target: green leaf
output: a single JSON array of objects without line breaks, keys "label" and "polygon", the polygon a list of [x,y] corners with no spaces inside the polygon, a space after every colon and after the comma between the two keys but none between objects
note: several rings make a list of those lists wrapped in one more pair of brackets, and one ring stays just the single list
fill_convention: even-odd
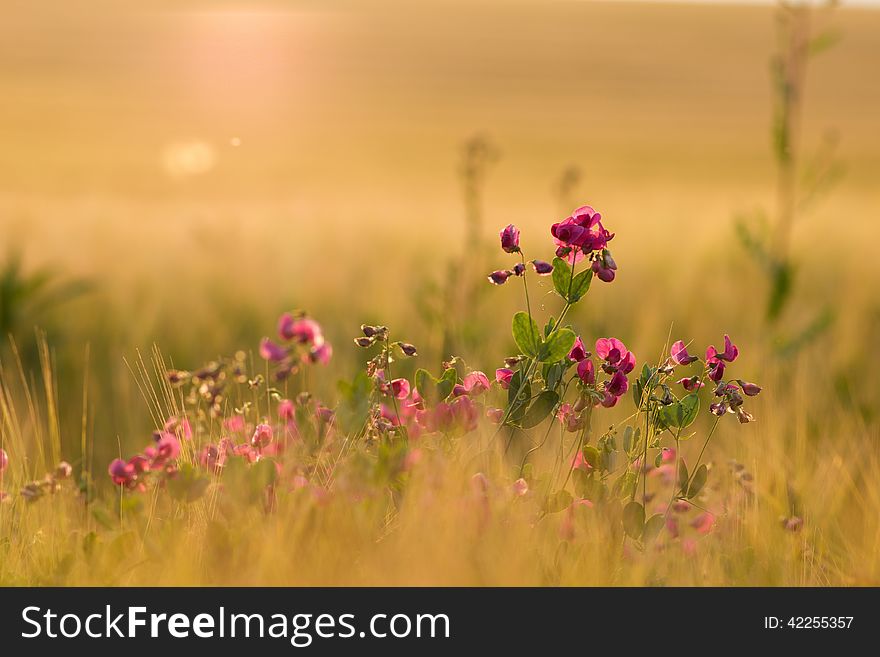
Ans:
[{"label": "green leaf", "polygon": [[708,472],[707,466],[704,464],[698,467],[693,476],[690,482],[690,485],[687,492],[688,499],[691,499],[699,493],[705,485],[707,480]]},{"label": "green leaf", "polygon": [[634,402],[638,410],[644,410],[650,395],[650,390],[646,395],[645,391],[654,376],[655,371],[645,363],[638,378],[634,382],[633,391]]},{"label": "green leaf", "polygon": [[699,396],[695,393],[691,393],[681,400],[669,405],[661,407],[659,411],[659,418],[665,427],[685,428],[694,422],[697,416],[699,408]]},{"label": "green leaf", "polygon": [[369,415],[370,405],[369,398],[373,383],[366,373],[361,370],[352,382],[340,381],[338,387],[340,394],[340,402],[337,412],[337,417],[341,428],[347,433],[357,432],[365,423]]},{"label": "green leaf", "polygon": [[563,299],[568,300],[569,289],[571,282],[572,271],[567,262],[561,258],[557,257],[552,261],[553,267],[552,278],[555,290]]},{"label": "green leaf", "polygon": [[531,383],[527,380],[523,381],[523,373],[521,370],[514,373],[511,379],[508,391],[508,421],[514,423],[520,422],[525,413],[526,409],[526,405],[531,398]]},{"label": "green leaf", "polygon": [[539,360],[552,363],[560,361],[567,355],[573,346],[576,340],[576,334],[570,329],[566,328],[562,328],[550,336],[546,342],[540,347]]},{"label": "green leaf", "polygon": [[617,479],[611,492],[620,499],[625,499],[631,496],[637,484],[637,476],[635,472],[627,471]]},{"label": "green leaf", "polygon": [[512,330],[514,339],[518,347],[522,353],[532,357],[536,357],[540,343],[540,333],[536,322],[526,312],[520,311],[515,314],[513,318]]},{"label": "green leaf", "polygon": [[538,426],[543,420],[547,418],[557,404],[559,397],[555,391],[547,390],[539,394],[528,409],[519,425],[524,429],[529,429]]},{"label": "green leaf", "polygon": [[588,268],[575,276],[572,282],[570,292],[568,298],[569,303],[573,304],[577,302],[586,294],[589,289],[593,275],[592,269]]},{"label": "green leaf", "polygon": [[439,399],[442,400],[448,397],[457,382],[458,378],[457,371],[453,368],[448,368],[443,373],[438,383],[437,387]]},{"label": "green leaf", "polygon": [[643,532],[643,540],[647,542],[655,540],[665,525],[665,518],[663,514],[655,514],[646,521]]},{"label": "green leaf", "polygon": [[591,467],[598,470],[601,464],[601,456],[598,450],[592,446],[588,445],[583,447],[582,451],[584,458]]},{"label": "green leaf", "polygon": [[643,534],[645,523],[645,513],[644,508],[639,502],[631,501],[624,507],[623,516],[624,529],[627,535],[634,539],[638,539]]},{"label": "green leaf", "polygon": [[678,473],[679,487],[682,493],[686,493],[686,488],[688,484],[689,479],[689,475],[687,466],[685,461],[683,458],[679,458],[678,469]]},{"label": "green leaf", "polygon": [[546,501],[545,506],[547,513],[557,513],[567,508],[572,503],[573,499],[570,493],[563,489],[549,496]]}]

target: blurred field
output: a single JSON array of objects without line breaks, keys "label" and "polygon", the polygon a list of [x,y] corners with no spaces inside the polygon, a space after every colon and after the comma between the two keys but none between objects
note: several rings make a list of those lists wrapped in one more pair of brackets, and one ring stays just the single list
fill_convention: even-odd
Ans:
[{"label": "blurred field", "polygon": [[[773,9],[752,7],[559,2],[291,3],[175,2],[133,3],[0,0],[0,258],[20,250],[27,270],[45,266],[95,284],[86,296],[27,318],[15,338],[30,345],[32,324],[46,327],[57,363],[65,453],[73,460],[79,448],[85,344],[90,342],[91,432],[101,457],[144,442],[153,427],[124,359],[157,343],[176,365],[191,368],[221,353],[254,348],[282,310],[302,306],[323,323],[338,352],[318,390],[331,395],[337,378],[349,378],[363,356],[350,344],[360,322],[385,322],[422,348],[422,367],[434,368],[442,356],[436,325],[415,311],[429,281],[442,281],[447,262],[471,248],[486,272],[509,263],[466,242],[459,168],[464,140],[485,134],[500,151],[486,178],[483,231],[488,241],[508,222],[520,226],[530,258],[551,256],[548,226],[572,209],[561,203],[555,187],[566,166],[582,172],[571,205],[594,204],[617,235],[613,248],[621,273],[612,286],[598,288],[571,319],[585,335],[620,334],[643,359],[655,359],[670,330],[708,344],[729,331],[743,349],[742,368],[766,385],[756,424],[723,438],[717,459],[736,458],[760,474],[770,502],[747,528],[733,528],[740,561],[715,550],[701,556],[700,572],[686,568],[663,576],[671,583],[861,584],[878,582],[880,445],[876,343],[880,336],[880,265],[874,252],[880,236],[880,86],[873,82],[880,62],[880,11],[843,7],[832,19],[843,40],[811,65],[808,81],[803,143],[811,153],[830,129],[837,135],[845,176],[794,229],[794,250],[800,266],[795,301],[782,329],[767,331],[762,320],[763,281],[733,236],[733,216],[773,206],[768,59],[773,45]],[[386,553],[357,533],[364,560],[352,565],[334,538],[320,550],[323,558],[281,574],[290,583],[375,583],[379,571],[388,583],[641,583],[645,570],[626,570],[597,544],[592,557],[614,563],[603,575],[578,569],[549,576],[519,553],[494,561],[509,536],[499,533],[470,554],[454,531],[459,513],[444,506],[434,554],[424,562],[390,563],[425,532],[424,518],[408,518]],[[483,345],[464,354],[471,365],[489,372],[510,349],[508,313],[520,305],[519,292],[489,289],[474,315],[487,321]],[[814,503],[807,560],[799,548],[771,538],[789,484]],[[778,361],[770,348],[827,306],[837,315],[831,330],[794,359]],[[204,571],[181,569],[108,574],[111,582],[206,582]],[[252,584],[274,578],[275,552],[223,579]],[[287,543],[307,535],[302,527],[274,527]],[[340,536],[344,509],[323,536]],[[79,567],[72,581],[104,581]],[[21,582],[8,561],[0,582]]]}]

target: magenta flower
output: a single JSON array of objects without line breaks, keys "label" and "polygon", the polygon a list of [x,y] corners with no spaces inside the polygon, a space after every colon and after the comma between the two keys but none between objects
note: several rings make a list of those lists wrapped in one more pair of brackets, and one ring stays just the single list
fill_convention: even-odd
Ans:
[{"label": "magenta flower", "polygon": [[487,376],[482,371],[474,371],[464,377],[462,384],[456,384],[453,389],[453,396],[457,397],[466,396],[477,396],[487,391],[490,387],[490,383]]},{"label": "magenta flower", "polygon": [[623,343],[619,339],[613,338],[601,338],[596,341],[595,350],[597,355],[611,365],[616,365],[627,357],[629,352]]},{"label": "magenta flower", "polygon": [[496,285],[501,285],[507,282],[508,278],[513,275],[514,272],[511,270],[498,270],[493,272],[488,276],[488,280],[492,283]]},{"label": "magenta flower", "polygon": [[310,362],[324,365],[328,364],[332,356],[332,347],[328,342],[324,342],[322,337],[321,345],[313,346],[309,352],[308,359]]},{"label": "magenta flower", "polygon": [[108,470],[114,484],[122,486],[130,486],[134,482],[136,475],[134,466],[126,462],[119,458],[116,458],[110,464]]},{"label": "magenta flower", "polygon": [[604,282],[612,282],[616,275],[617,266],[610,253],[607,249],[604,249],[601,255],[593,261],[591,267],[595,275]]},{"label": "magenta flower", "polygon": [[495,373],[496,377],[496,381],[502,389],[508,390],[514,371],[508,368],[498,368]]},{"label": "magenta flower", "polygon": [[290,399],[282,399],[278,405],[278,415],[280,419],[287,421],[293,420],[295,416],[295,405]]},{"label": "magenta flower", "polygon": [[273,342],[268,338],[263,338],[260,344],[259,350],[260,356],[266,360],[277,362],[283,361],[288,355],[287,349]]},{"label": "magenta flower", "polygon": [[683,378],[677,381],[677,383],[683,386],[686,391],[691,392],[698,390],[706,385],[701,382],[697,376],[693,376],[691,377]]},{"label": "magenta flower", "polygon": [[696,517],[691,523],[691,525],[699,534],[708,534],[712,529],[715,523],[715,518],[710,512],[703,512]]},{"label": "magenta flower", "polygon": [[273,430],[271,426],[267,424],[258,424],[250,441],[252,446],[258,449],[261,449],[267,446],[272,442],[273,436]]},{"label": "magenta flower", "polygon": [[585,385],[593,385],[595,382],[595,371],[593,361],[587,358],[585,358],[578,363],[577,370],[577,375]]},{"label": "magenta flower", "polygon": [[534,270],[537,274],[542,276],[551,274],[553,270],[553,265],[547,262],[540,260],[533,260],[532,263]]},{"label": "magenta flower", "polygon": [[707,348],[706,357],[707,362],[709,361],[718,360],[730,362],[734,361],[738,355],[738,349],[732,342],[728,334],[724,334],[724,351],[719,353],[714,346],[710,346]]},{"label": "magenta flower", "polygon": [[586,351],[581,338],[578,336],[572,348],[567,356],[568,359],[578,363],[589,357],[589,355]]},{"label": "magenta flower", "polygon": [[411,389],[410,383],[404,378],[398,378],[392,380],[390,384],[391,394],[398,399],[404,399],[409,396]]},{"label": "magenta flower", "polygon": [[[601,215],[589,206],[582,206],[574,211],[571,216],[560,222],[552,225],[551,233],[558,247],[569,247],[576,251],[587,253],[604,249],[613,236],[602,226]],[[578,259],[577,252],[570,253],[572,261]]]},{"label": "magenta flower", "polygon": [[520,276],[524,275],[526,269],[524,263],[516,263],[513,268],[513,274],[516,276]]},{"label": "magenta flower", "polygon": [[717,383],[721,381],[724,375],[725,368],[725,364],[723,361],[715,359],[708,362],[708,375],[711,380]]},{"label": "magenta flower", "polygon": [[520,251],[519,243],[520,237],[520,232],[512,223],[502,230],[500,234],[501,242],[501,246],[504,251],[508,253],[515,253]]},{"label": "magenta flower", "polygon": [[303,344],[311,344],[318,345],[323,342],[323,334],[320,325],[315,321],[306,317],[295,317],[289,313],[285,313],[279,318],[278,327],[278,332],[280,337],[285,340],[291,340]]},{"label": "magenta flower", "polygon": [[628,389],[628,380],[625,374],[621,371],[617,371],[612,376],[610,380],[606,384],[606,392],[616,397],[619,397],[626,393]]},{"label": "magenta flower", "polygon": [[671,352],[671,359],[678,365],[687,365],[698,360],[698,357],[689,355],[686,346],[682,340],[678,340],[672,345]]},{"label": "magenta flower", "polygon": [[746,395],[751,396],[756,396],[761,392],[762,388],[756,384],[748,382],[741,380],[737,380],[743,391]]}]

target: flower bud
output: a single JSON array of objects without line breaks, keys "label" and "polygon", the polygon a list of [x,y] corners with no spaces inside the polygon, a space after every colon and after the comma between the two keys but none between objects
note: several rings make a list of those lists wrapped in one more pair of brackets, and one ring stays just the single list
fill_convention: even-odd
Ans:
[{"label": "flower bud", "polygon": [[535,271],[538,275],[548,275],[552,273],[553,269],[553,265],[544,261],[540,260],[533,260],[532,264]]},{"label": "flower bud", "polygon": [[512,223],[502,230],[500,234],[501,242],[501,246],[504,251],[508,253],[515,253],[520,251],[519,242],[520,236],[520,232]]},{"label": "flower bud", "polygon": [[488,276],[488,280],[492,283],[496,285],[501,285],[507,282],[507,279],[514,273],[510,270],[498,270],[493,272]]}]

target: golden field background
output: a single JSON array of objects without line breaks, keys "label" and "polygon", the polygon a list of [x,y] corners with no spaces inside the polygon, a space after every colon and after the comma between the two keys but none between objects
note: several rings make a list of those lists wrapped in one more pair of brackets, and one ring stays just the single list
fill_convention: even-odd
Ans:
[{"label": "golden field background", "polygon": [[[507,222],[521,227],[527,256],[550,259],[549,224],[566,216],[555,187],[567,166],[582,173],[571,206],[589,202],[604,214],[621,272],[612,286],[597,286],[570,319],[584,336],[619,335],[643,361],[656,359],[669,332],[708,345],[729,331],[743,352],[737,371],[767,386],[756,404],[757,424],[719,432],[717,462],[734,457],[754,471],[768,504],[725,532],[692,564],[674,564],[661,577],[596,541],[574,567],[551,576],[526,556],[546,548],[546,536],[499,531],[473,544],[454,503],[435,505],[429,532],[423,514],[406,515],[389,539],[377,542],[338,509],[314,539],[315,526],[260,525],[261,556],[218,575],[179,558],[174,568],[122,567],[111,555],[100,568],[79,563],[58,576],[39,571],[24,548],[0,567],[0,582],[203,583],[207,581],[303,583],[643,583],[652,579],[685,584],[876,584],[880,576],[878,364],[880,264],[877,260],[880,158],[880,87],[873,81],[880,61],[880,11],[842,7],[830,21],[843,40],[810,64],[803,138],[807,154],[832,130],[846,174],[795,227],[793,245],[799,268],[794,300],[780,327],[767,329],[763,320],[765,282],[734,236],[733,218],[762,208],[773,212],[775,183],[769,133],[772,104],[768,65],[773,46],[773,8],[585,2],[253,3],[214,2],[76,3],[1,1],[0,44],[0,254],[21,252],[27,271],[46,266],[94,284],[88,295],[21,319],[15,341],[28,345],[33,324],[46,328],[56,358],[64,452],[76,459],[80,436],[85,344],[90,343],[90,433],[99,456],[142,445],[153,427],[124,359],[156,343],[177,366],[188,367],[239,348],[253,349],[281,311],[301,306],[321,321],[337,352],[318,389],[332,396],[336,378],[350,378],[363,356],[350,344],[360,322],[382,322],[421,347],[420,366],[435,369],[442,356],[436,325],[416,312],[428,281],[443,281],[447,264],[470,247],[485,271],[509,265],[506,255],[467,244],[459,169],[465,139],[485,134],[499,150],[483,186],[484,233],[488,243]],[[481,343],[464,354],[472,366],[490,372],[511,348],[508,314],[522,304],[516,287],[488,290],[475,315],[487,321]],[[775,357],[773,348],[827,308],[836,316],[831,329],[793,359]],[[778,536],[777,521],[792,485],[807,507],[807,531],[793,539]],[[43,510],[19,526],[47,536],[46,564],[63,552],[66,529]],[[191,534],[169,538],[163,562],[191,551]],[[297,565],[277,570],[281,546],[296,545]],[[529,549],[504,551],[514,538]],[[360,549],[358,561],[347,559],[350,544]],[[608,565],[599,575],[586,562]],[[555,312],[550,296],[540,312]]]}]

